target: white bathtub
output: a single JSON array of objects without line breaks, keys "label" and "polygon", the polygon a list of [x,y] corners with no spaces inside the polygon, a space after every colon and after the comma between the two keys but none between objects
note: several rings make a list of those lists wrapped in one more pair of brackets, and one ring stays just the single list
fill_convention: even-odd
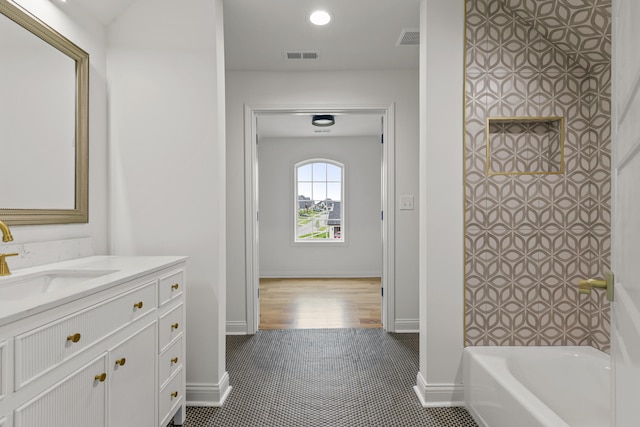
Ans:
[{"label": "white bathtub", "polygon": [[610,359],[608,355],[591,347],[467,347],[464,352],[464,390],[466,406],[480,426],[496,427],[610,427]]}]

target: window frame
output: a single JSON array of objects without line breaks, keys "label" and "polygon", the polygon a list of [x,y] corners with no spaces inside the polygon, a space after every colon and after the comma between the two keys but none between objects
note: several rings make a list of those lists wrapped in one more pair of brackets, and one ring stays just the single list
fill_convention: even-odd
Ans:
[{"label": "window frame", "polygon": [[[293,192],[292,228],[293,232],[292,245],[302,245],[317,244],[324,245],[328,244],[335,245],[345,245],[347,241],[345,232],[346,226],[346,192],[345,190],[346,164],[326,157],[313,157],[298,162],[293,165]],[[299,209],[298,190],[298,168],[316,163],[323,163],[332,165],[338,167],[341,173],[340,180],[340,186],[341,196],[340,204],[341,208],[340,223],[340,231],[341,235],[340,239],[324,238],[326,239],[299,239],[297,230],[298,226],[298,213]],[[317,182],[331,182],[326,180]]]}]

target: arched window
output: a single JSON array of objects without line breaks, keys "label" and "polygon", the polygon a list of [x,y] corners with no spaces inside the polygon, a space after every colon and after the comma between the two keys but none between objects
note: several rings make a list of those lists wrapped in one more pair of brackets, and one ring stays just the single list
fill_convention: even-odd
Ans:
[{"label": "arched window", "polygon": [[295,235],[295,242],[343,242],[345,238],[344,220],[345,216],[344,193],[344,164],[325,159],[312,159],[295,164]]}]

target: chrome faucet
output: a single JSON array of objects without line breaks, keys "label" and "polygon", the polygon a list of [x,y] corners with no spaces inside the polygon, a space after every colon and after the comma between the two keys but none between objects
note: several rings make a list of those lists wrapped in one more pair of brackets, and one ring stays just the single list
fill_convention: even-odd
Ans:
[{"label": "chrome faucet", "polygon": [[[11,274],[11,273],[7,264],[5,258],[9,256],[17,256],[17,253],[12,253],[10,254],[0,254],[0,276],[6,276]],[[2,233],[2,242],[8,242],[13,241],[13,237],[7,225],[0,220],[0,230]]]},{"label": "chrome faucet", "polygon": [[8,242],[13,241],[13,237],[8,226],[0,220],[0,229],[2,233],[2,241],[4,242]]}]

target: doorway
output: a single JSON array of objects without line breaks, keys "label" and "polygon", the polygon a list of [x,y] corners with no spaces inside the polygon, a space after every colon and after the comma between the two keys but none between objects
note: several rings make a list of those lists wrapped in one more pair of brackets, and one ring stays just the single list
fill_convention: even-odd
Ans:
[{"label": "doorway", "polygon": [[[394,259],[393,246],[387,242],[393,242],[394,222],[393,208],[394,170],[394,106],[345,107],[341,106],[317,108],[308,106],[291,108],[267,107],[256,107],[245,105],[245,187],[246,207],[245,218],[247,242],[245,242],[247,263],[246,275],[247,279],[246,299],[247,315],[247,333],[254,334],[259,329],[260,317],[260,242],[263,241],[260,233],[258,144],[260,140],[260,123],[263,118],[278,115],[292,115],[309,117],[314,114],[353,115],[376,115],[381,118],[380,131],[381,162],[380,169],[380,193],[381,205],[379,221],[382,239],[381,246],[380,286],[382,303],[381,308],[382,325],[388,331],[394,331],[392,322],[387,319],[394,319],[394,305],[393,298],[394,292],[393,273]],[[290,217],[292,226],[284,238],[289,238],[291,242],[288,246],[295,251],[297,245],[305,245],[305,242],[295,242],[293,230],[294,203],[291,196]],[[349,229],[344,229],[344,242],[338,244],[349,245]],[[349,215],[354,215],[345,210],[346,226],[350,224]],[[337,244],[329,242],[313,242],[312,245]],[[324,274],[315,273],[316,278]],[[327,248],[320,247],[316,252]],[[293,189],[292,182],[289,187]]]}]

